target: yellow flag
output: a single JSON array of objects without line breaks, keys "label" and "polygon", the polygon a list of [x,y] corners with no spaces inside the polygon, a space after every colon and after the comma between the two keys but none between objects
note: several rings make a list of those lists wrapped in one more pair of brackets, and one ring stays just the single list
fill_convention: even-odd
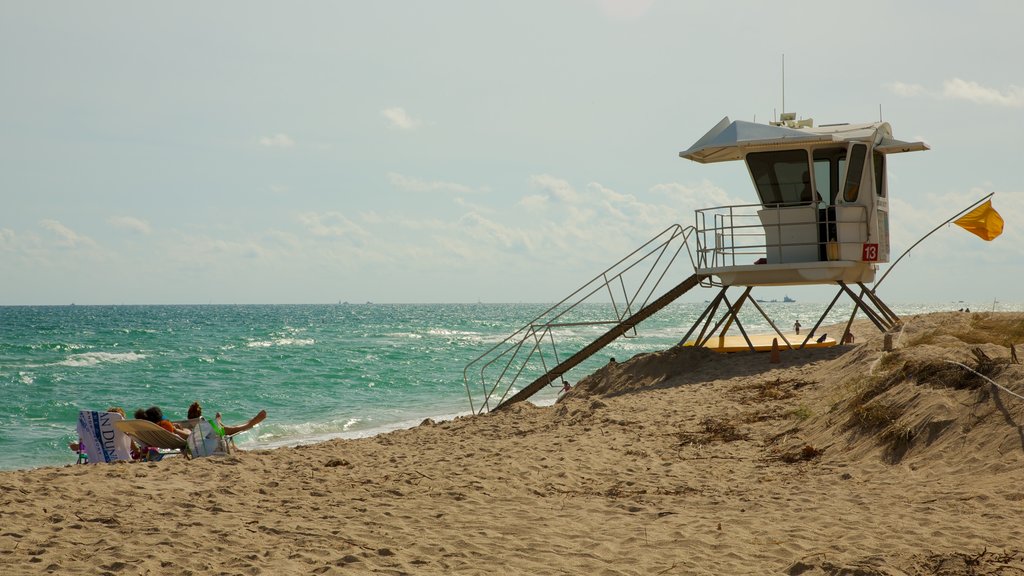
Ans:
[{"label": "yellow flag", "polygon": [[991,206],[991,199],[953,222],[955,224],[987,241],[991,241],[1002,233],[1004,221],[997,211]]}]

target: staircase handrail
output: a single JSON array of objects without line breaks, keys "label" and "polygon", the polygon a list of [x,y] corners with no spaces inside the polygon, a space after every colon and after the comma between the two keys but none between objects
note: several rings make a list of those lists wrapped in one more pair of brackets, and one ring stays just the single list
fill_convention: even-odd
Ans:
[{"label": "staircase handrail", "polygon": [[[513,363],[526,347],[525,357],[509,382],[496,405],[502,402],[535,355],[539,356],[544,371],[549,370],[541,348],[545,340],[549,340],[557,366],[558,354],[552,331],[553,327],[615,324],[632,315],[634,309],[642,309],[650,300],[684,246],[692,267],[696,268],[693,252],[689,245],[690,236],[696,231],[693,226],[685,227],[674,223],[583,285],[467,364],[464,370],[464,381],[471,412],[476,413],[491,409],[491,402],[496,392],[509,373]],[[616,319],[584,322],[557,322],[603,289],[607,290]],[[656,253],[656,258],[631,296],[626,288],[624,275]],[[672,244],[680,237],[681,242],[671,255],[639,305],[637,301]],[[469,370],[479,365],[481,401],[478,410],[473,400]],[[489,389],[484,372],[507,357],[507,361]],[[620,311],[612,285],[617,281],[624,297],[623,310]],[[635,261],[613,275],[609,276],[617,268],[635,257]]]}]

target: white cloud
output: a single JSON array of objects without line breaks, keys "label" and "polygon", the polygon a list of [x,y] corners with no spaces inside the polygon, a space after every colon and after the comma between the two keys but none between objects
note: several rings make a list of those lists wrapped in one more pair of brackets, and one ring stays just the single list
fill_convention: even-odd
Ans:
[{"label": "white cloud", "polygon": [[81,246],[95,246],[95,242],[89,237],[80,235],[73,230],[67,227],[58,221],[49,219],[38,222],[41,227],[53,233],[56,237],[58,246],[69,248],[75,248]]},{"label": "white cloud", "polygon": [[369,235],[365,230],[339,212],[327,212],[323,214],[312,212],[298,214],[298,219],[314,236],[334,238],[363,238]]},{"label": "white cloud", "polygon": [[185,269],[201,270],[205,268],[214,267],[223,270],[229,270],[238,265],[239,260],[245,260],[249,261],[263,259],[271,255],[271,251],[262,245],[256,240],[237,240],[212,237],[201,235],[182,235],[167,254],[169,258],[179,263]]},{"label": "white cloud", "polygon": [[931,90],[922,85],[899,82],[888,83],[884,86],[898,96],[911,98],[921,96],[945,100],[960,100],[972,102],[976,104],[1017,108],[1024,107],[1024,88],[1012,84],[1005,90],[983,86],[977,82],[965,80],[958,78],[953,78],[944,81],[941,90]]},{"label": "white cloud", "polygon": [[4,228],[0,230],[0,250],[13,250],[14,246],[15,238],[15,231],[8,229]]},{"label": "white cloud", "polygon": [[943,97],[950,99],[970,101],[982,105],[994,105],[1006,107],[1024,107],[1024,88],[1011,85],[1008,90],[1004,92],[994,88],[985,87],[973,81],[966,81],[959,78],[944,81],[942,93]]},{"label": "white cloud", "polygon": [[260,138],[259,142],[262,146],[274,148],[292,148],[295,144],[293,139],[287,135],[282,133],[279,133],[272,136],[265,136]]},{"label": "white cloud", "polygon": [[151,234],[151,227],[148,222],[140,219],[128,216],[111,217],[108,222],[115,227],[121,229],[140,234],[147,235]]},{"label": "white cloud", "polygon": [[424,181],[402,175],[395,173],[390,173],[387,175],[391,184],[397,188],[408,191],[417,192],[443,192],[470,193],[474,191],[472,188],[461,184],[451,182],[439,181]]},{"label": "white cloud", "polygon": [[467,211],[471,211],[479,213],[486,213],[491,214],[495,213],[495,209],[492,207],[474,203],[468,202],[463,198],[457,197],[454,201],[455,205]]},{"label": "white cloud", "polygon": [[927,91],[924,86],[917,84],[912,84],[900,82],[893,82],[885,85],[885,87],[895,94],[905,97],[914,97],[926,93]]},{"label": "white cloud", "polygon": [[564,203],[569,204],[576,204],[582,202],[583,198],[567,181],[545,174],[540,175],[535,175],[530,178],[530,184],[535,187],[551,193],[558,199]]},{"label": "white cloud", "polygon": [[383,217],[379,215],[376,211],[370,211],[366,212],[360,213],[360,217],[363,222],[370,224],[379,224],[385,221],[384,220]]},{"label": "white cloud", "polygon": [[526,231],[508,226],[499,222],[494,221],[475,213],[467,213],[459,221],[471,238],[484,243],[497,243],[506,248],[522,247],[530,252],[535,246],[534,238]]},{"label": "white cloud", "polygon": [[529,195],[524,197],[519,200],[519,204],[525,208],[532,211],[542,211],[546,209],[549,204],[549,196],[539,195]]},{"label": "white cloud", "polygon": [[402,107],[393,107],[381,110],[381,115],[390,122],[392,128],[403,130],[413,130],[417,128],[421,125],[420,121],[411,117]]}]

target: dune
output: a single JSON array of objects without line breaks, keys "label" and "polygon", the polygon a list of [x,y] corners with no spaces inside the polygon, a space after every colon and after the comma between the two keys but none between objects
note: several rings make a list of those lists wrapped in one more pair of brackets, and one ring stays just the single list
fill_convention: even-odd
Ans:
[{"label": "dune", "polygon": [[64,467],[0,473],[0,574],[122,574],[766,574],[815,575],[1024,574],[1024,397],[1024,367],[1014,362],[1014,344],[1024,340],[1024,313],[940,313],[905,318],[903,330],[887,339],[869,324],[856,323],[857,344],[783,353],[776,365],[763,353],[716,354],[683,346],[607,365],[582,380],[556,405],[542,408],[525,403],[489,414],[421,426],[368,438],[186,461]]}]

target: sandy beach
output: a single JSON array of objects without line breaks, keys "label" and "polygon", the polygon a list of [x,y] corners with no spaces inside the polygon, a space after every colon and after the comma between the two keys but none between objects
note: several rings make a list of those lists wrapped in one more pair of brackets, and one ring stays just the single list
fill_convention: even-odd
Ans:
[{"label": "sandy beach", "polygon": [[[1024,368],[1012,362],[1010,344],[1024,342],[1024,313],[950,313],[908,317],[886,352],[883,335],[862,320],[855,325],[856,344],[816,350],[783,351],[777,365],[766,352],[719,355],[703,350],[676,348],[607,365],[577,384],[562,402],[545,408],[524,404],[491,414],[435,423],[369,438],[203,459],[39,469],[0,473],[0,574],[805,574],[809,575],[1024,574],[1024,398]],[[948,360],[965,364],[1007,388],[1009,393]]]}]

